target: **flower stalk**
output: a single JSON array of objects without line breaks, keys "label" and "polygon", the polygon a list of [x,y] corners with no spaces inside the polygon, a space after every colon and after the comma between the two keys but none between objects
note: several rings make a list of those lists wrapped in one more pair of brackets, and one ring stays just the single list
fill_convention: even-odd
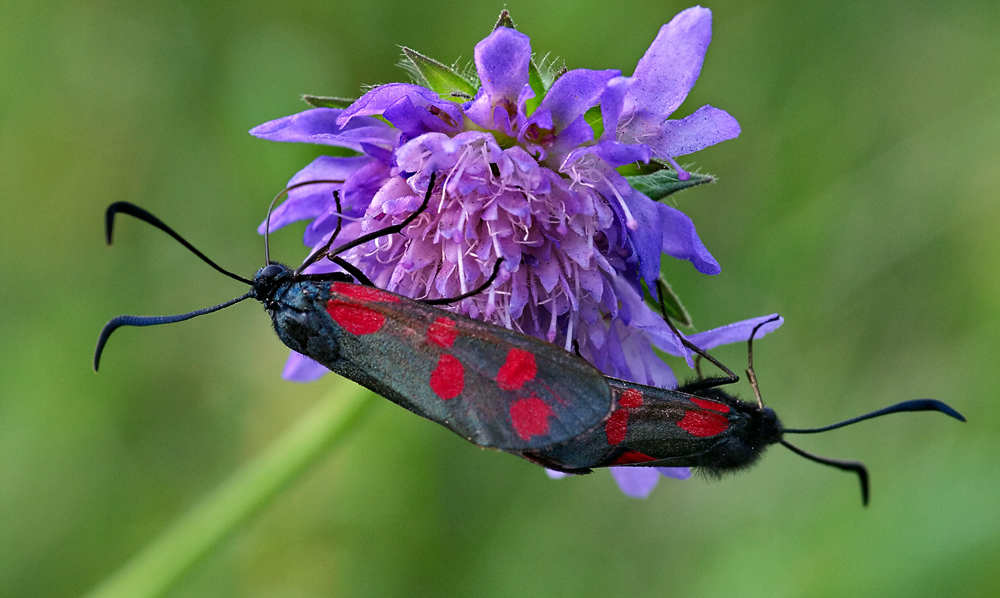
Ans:
[{"label": "flower stalk", "polygon": [[193,567],[309,468],[333,446],[344,439],[375,399],[370,392],[340,377],[328,393],[290,428],[252,460],[239,469],[202,499],[124,566],[89,593],[84,598],[152,598],[163,595]]}]

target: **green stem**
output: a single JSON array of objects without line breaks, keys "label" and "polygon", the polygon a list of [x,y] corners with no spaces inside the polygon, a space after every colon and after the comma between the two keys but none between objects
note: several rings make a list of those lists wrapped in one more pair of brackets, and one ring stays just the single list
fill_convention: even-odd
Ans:
[{"label": "green stem", "polygon": [[369,391],[341,379],[328,395],[254,459],[240,468],[228,479],[212,491],[134,558],[88,594],[85,598],[149,598],[162,595],[193,566],[222,542],[241,524],[257,512],[349,432],[353,424],[373,401],[373,395]]}]

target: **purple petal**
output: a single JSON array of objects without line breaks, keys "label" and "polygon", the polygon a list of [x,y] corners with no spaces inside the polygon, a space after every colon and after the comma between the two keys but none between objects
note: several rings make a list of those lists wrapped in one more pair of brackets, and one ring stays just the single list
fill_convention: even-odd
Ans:
[{"label": "purple petal", "polygon": [[649,138],[646,142],[657,155],[671,157],[683,156],[700,150],[717,143],[737,137],[741,131],[738,121],[725,111],[707,105],[701,107],[694,113],[680,120],[668,120],[661,125],[657,134]]},{"label": "purple petal", "polygon": [[660,256],[664,245],[669,242],[665,238],[665,228],[661,223],[659,203],[653,201],[640,192],[630,188],[631,192],[623,196],[625,202],[634,219],[640,225],[634,230],[629,230],[628,235],[639,263],[640,276],[649,284],[654,282],[660,275]]},{"label": "purple petal", "polygon": [[[292,189],[288,194],[288,198],[270,214],[270,230],[275,231],[288,224],[299,220],[316,218],[325,212],[332,201],[332,191],[341,186],[336,184],[315,184]],[[321,156],[300,171],[287,183],[289,187],[305,182],[323,180],[345,180],[352,174],[373,161],[369,156],[344,157]],[[258,234],[264,234],[266,219],[258,228]]]},{"label": "purple petal", "polygon": [[475,46],[474,59],[483,89],[490,98],[491,105],[495,105],[498,99],[507,99],[514,106],[523,86],[528,83],[531,52],[530,39],[524,34],[505,27],[499,27]]},{"label": "purple petal", "polygon": [[601,138],[603,140],[616,138],[615,123],[618,123],[623,109],[624,99],[634,79],[626,77],[616,77],[607,82],[600,100],[602,118],[605,128]]},{"label": "purple petal", "polygon": [[773,322],[762,325],[755,335],[755,340],[775,330],[783,324],[784,320],[776,314],[772,314],[738,322],[689,336],[688,339],[697,346],[705,350],[711,349],[720,345],[747,341],[754,328],[762,323],[777,317]]},{"label": "purple petal", "polygon": [[583,114],[590,108],[598,103],[608,81],[620,75],[620,71],[614,70],[606,70],[600,71],[585,69],[576,69],[566,73],[557,79],[540,103],[537,109],[547,109],[551,111],[553,122],[557,131],[560,130]]},{"label": "purple petal", "polygon": [[[594,137],[593,128],[586,122],[585,118],[581,115],[570,124],[561,130],[558,134],[555,141],[548,151],[549,155],[553,156],[552,161],[557,164],[561,164],[563,160],[562,156],[581,145],[591,141]],[[593,149],[593,145],[588,147]]]},{"label": "purple petal", "polygon": [[652,44],[639,62],[633,75],[633,84],[626,95],[623,113],[625,117],[637,117],[632,124],[660,123],[681,105],[698,78],[711,37],[712,14],[709,9],[698,6],[683,11],[662,27]]},{"label": "purple petal", "polygon": [[250,133],[256,137],[273,141],[313,143],[345,147],[361,152],[363,143],[393,147],[399,132],[376,118],[365,117],[352,119],[344,128],[337,124],[338,117],[344,111],[337,109],[316,108],[265,123],[251,130]]},{"label": "purple petal", "polygon": [[663,476],[681,480],[687,480],[692,476],[690,468],[686,467],[656,467],[655,469]]},{"label": "purple petal", "polygon": [[344,125],[354,117],[363,116],[381,115],[384,111],[401,99],[411,94],[419,95],[431,100],[438,100],[438,95],[433,91],[418,85],[401,83],[391,83],[374,88],[357,100],[341,113],[337,119],[338,125]]},{"label": "purple petal", "polygon": [[[413,94],[400,99],[383,112],[383,116],[388,120],[408,138],[412,138],[428,132],[439,132],[458,133],[464,120],[463,114],[460,107],[450,102],[433,102],[424,97]],[[437,114],[431,112],[435,107]]]},{"label": "purple petal", "polygon": [[659,482],[660,475],[655,468],[645,467],[613,467],[609,468],[614,479],[623,493],[630,497],[644,499],[649,495]]},{"label": "purple petal", "polygon": [[572,474],[557,471],[545,468],[546,473],[550,479],[560,479],[571,476]]},{"label": "purple petal", "polygon": [[651,157],[650,148],[646,145],[618,143],[611,138],[600,142],[594,146],[589,146],[586,148],[594,153],[611,166],[616,167],[635,162],[641,162],[648,163]]},{"label": "purple petal", "polygon": [[678,259],[690,261],[700,273],[715,275],[722,271],[719,264],[703,245],[695,230],[693,223],[688,216],[668,205],[657,202],[663,234],[662,239],[662,252]]},{"label": "purple petal", "polygon": [[305,383],[317,380],[331,371],[319,363],[299,353],[292,351],[287,361],[282,374],[283,378],[290,381]]}]

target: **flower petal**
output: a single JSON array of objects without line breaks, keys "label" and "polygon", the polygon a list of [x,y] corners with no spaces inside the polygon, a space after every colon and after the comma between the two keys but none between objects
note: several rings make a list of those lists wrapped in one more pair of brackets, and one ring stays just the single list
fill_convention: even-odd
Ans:
[{"label": "flower petal", "polygon": [[667,229],[666,223],[662,223],[659,208],[662,204],[653,201],[640,192],[629,187],[631,192],[623,197],[626,204],[634,219],[640,225],[634,230],[629,230],[628,237],[632,243],[635,256],[638,260],[640,276],[649,284],[653,283],[660,275],[660,253],[664,252],[675,257],[679,257],[661,249],[667,244],[673,242],[665,237],[669,234],[675,234],[675,229]]},{"label": "flower petal", "polygon": [[342,126],[348,123],[353,117],[380,115],[387,109],[401,99],[411,94],[419,95],[431,100],[438,100],[438,94],[428,89],[418,85],[402,83],[391,83],[373,88],[352,104],[337,117],[337,124]]},{"label": "flower petal", "polygon": [[567,72],[557,79],[542,100],[538,108],[550,110],[552,114],[552,120],[557,131],[561,130],[582,115],[590,108],[598,103],[608,81],[620,75],[620,70],[603,70],[575,69]]},{"label": "flower petal", "polygon": [[331,371],[314,360],[292,350],[282,373],[283,378],[290,381],[305,383],[311,382],[317,380]]},{"label": "flower petal", "polygon": [[707,105],[701,107],[694,113],[680,120],[668,120],[662,124],[656,134],[645,141],[658,156],[675,157],[690,154],[720,142],[735,138],[740,134],[741,130],[737,120],[724,111]]},{"label": "flower petal", "polygon": [[663,476],[681,480],[686,480],[690,478],[692,474],[690,468],[686,467],[656,467],[655,469]]},{"label": "flower petal", "polygon": [[632,117],[632,126],[660,123],[681,105],[698,78],[711,37],[712,14],[709,9],[697,6],[679,13],[668,23],[662,26],[657,36],[638,64],[632,77],[634,81],[626,95],[623,113],[625,118]]},{"label": "flower petal", "polygon": [[662,203],[655,203],[660,213],[660,221],[663,232],[662,239],[662,252],[676,258],[690,261],[700,273],[715,275],[722,271],[718,263],[701,242],[689,217],[672,207]]},{"label": "flower petal", "polygon": [[[315,218],[323,214],[331,204],[333,190],[341,187],[337,184],[323,184],[305,185],[288,191],[288,198],[270,214],[270,228],[272,232],[288,224],[299,220]],[[345,180],[355,172],[374,160],[368,156],[343,157],[321,156],[300,171],[288,182],[288,187],[311,181],[326,180]],[[266,219],[258,228],[258,234],[264,234]]]},{"label": "flower petal", "polygon": [[528,83],[531,52],[530,39],[525,35],[515,30],[504,27],[498,27],[490,35],[475,46],[474,59],[483,89],[491,99],[491,105],[495,105],[498,99],[506,99],[515,104],[524,85]]},{"label": "flower petal", "polygon": [[649,495],[659,482],[660,475],[656,468],[646,467],[609,467],[610,471],[614,479],[623,493],[630,497],[644,499]]},{"label": "flower petal", "polygon": [[343,127],[337,124],[338,117],[343,111],[338,109],[316,108],[265,123],[252,129],[250,133],[259,138],[274,141],[311,143],[345,147],[362,152],[364,143],[375,145],[392,147],[399,133],[387,124],[374,118],[356,118]]},{"label": "flower petal", "polygon": [[[703,332],[688,336],[688,340],[705,351],[721,345],[747,341],[754,328],[764,322],[768,322],[760,327],[755,335],[755,339],[762,337],[775,330],[783,324],[784,320],[776,314],[772,314],[730,324]],[[767,321],[777,317],[772,323]]]}]

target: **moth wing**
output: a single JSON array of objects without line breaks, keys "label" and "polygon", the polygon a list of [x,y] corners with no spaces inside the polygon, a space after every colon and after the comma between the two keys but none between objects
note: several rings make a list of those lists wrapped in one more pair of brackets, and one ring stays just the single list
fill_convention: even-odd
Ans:
[{"label": "moth wing", "polygon": [[[362,323],[354,329],[365,332],[353,335],[345,324],[350,320],[328,306],[328,312],[347,334],[340,335],[340,354],[347,364],[325,364],[332,369],[372,389],[399,404],[450,429],[478,445],[513,451],[540,448],[578,436],[605,421],[612,409],[611,390],[602,373],[585,360],[543,340],[444,311],[401,296],[356,285],[332,285],[330,305],[343,305],[343,313]],[[366,319],[379,321],[378,327],[365,324]]]}]

